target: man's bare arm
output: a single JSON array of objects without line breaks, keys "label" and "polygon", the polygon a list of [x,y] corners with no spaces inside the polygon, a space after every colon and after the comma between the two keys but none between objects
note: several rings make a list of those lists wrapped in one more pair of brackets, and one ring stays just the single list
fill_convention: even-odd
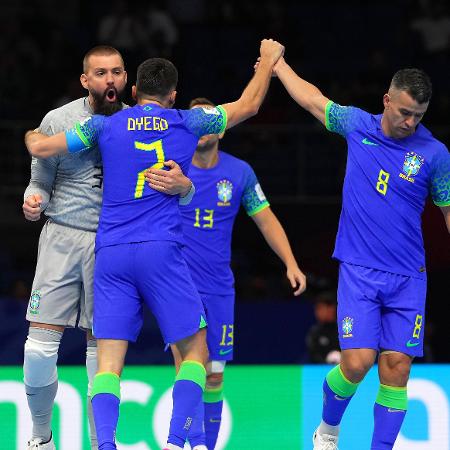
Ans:
[{"label": "man's bare arm", "polygon": [[68,153],[67,142],[66,137],[64,132],[61,132],[52,136],[49,136],[42,134],[35,130],[26,131],[25,138],[25,143],[30,154],[37,158],[45,158],[59,154],[64,154]]},{"label": "man's bare arm", "polygon": [[291,248],[286,234],[281,224],[271,209],[267,207],[253,216],[252,217],[271,249],[276,253],[286,266],[286,275],[294,291],[294,295],[300,295],[306,288],[306,277],[299,268]]},{"label": "man's bare arm", "polygon": [[238,100],[234,102],[220,105],[225,109],[227,116],[227,129],[232,127],[241,122],[257,114],[266,94],[270,84],[273,66],[284,53],[284,47],[279,43],[270,39],[265,39],[261,42],[260,51],[260,66]]},{"label": "man's bare arm", "polygon": [[444,216],[444,217],[449,234],[450,232],[450,205],[448,206],[444,206],[440,208]]},{"label": "man's bare arm", "polygon": [[274,73],[280,80],[290,95],[299,105],[310,113],[325,125],[326,121],[325,113],[326,111],[326,106],[329,101],[316,86],[299,77],[294,71],[286,62],[282,56],[274,67]]}]

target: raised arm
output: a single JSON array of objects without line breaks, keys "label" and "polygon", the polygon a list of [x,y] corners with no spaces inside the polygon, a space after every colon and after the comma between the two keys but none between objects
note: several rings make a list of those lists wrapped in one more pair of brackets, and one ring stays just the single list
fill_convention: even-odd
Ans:
[{"label": "raised arm", "polygon": [[46,158],[60,154],[68,153],[67,141],[65,132],[61,132],[52,136],[45,135],[35,130],[30,130],[25,135],[25,143],[29,152],[33,157],[40,158]]},{"label": "raised arm", "polygon": [[292,98],[303,108],[309,112],[325,125],[326,121],[325,110],[326,112],[326,106],[329,101],[316,86],[299,77],[294,71],[286,62],[282,56],[276,64],[275,64],[273,72],[280,80]]},{"label": "raised arm", "polygon": [[267,92],[270,83],[272,71],[274,65],[282,55],[284,51],[284,47],[279,43],[270,39],[265,39],[261,41],[260,52],[260,63],[258,69],[238,100],[234,102],[221,105],[225,110],[227,115],[227,129],[257,114]]},{"label": "raised arm", "polygon": [[286,266],[286,275],[294,291],[294,295],[300,295],[306,288],[306,277],[300,269],[293,254],[286,234],[281,224],[271,209],[267,207],[251,217],[258,227],[270,247],[278,256]]}]

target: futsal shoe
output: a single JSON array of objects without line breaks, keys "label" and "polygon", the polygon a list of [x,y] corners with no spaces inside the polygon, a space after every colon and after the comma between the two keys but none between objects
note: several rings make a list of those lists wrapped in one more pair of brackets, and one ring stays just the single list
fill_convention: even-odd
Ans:
[{"label": "futsal shoe", "polygon": [[338,436],[336,436],[325,434],[319,434],[318,429],[313,433],[313,446],[314,444],[313,450],[338,450],[337,444],[338,440]]},{"label": "futsal shoe", "polygon": [[54,445],[53,434],[48,442],[40,442],[42,441],[38,438],[34,438],[29,441],[28,440],[28,444],[27,450],[56,450],[55,443]]}]

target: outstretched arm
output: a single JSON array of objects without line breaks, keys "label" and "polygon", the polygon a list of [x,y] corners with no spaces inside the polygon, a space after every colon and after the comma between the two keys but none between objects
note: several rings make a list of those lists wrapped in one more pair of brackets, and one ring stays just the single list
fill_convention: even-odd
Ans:
[{"label": "outstretched arm", "polygon": [[260,61],[259,68],[254,75],[238,100],[234,102],[220,105],[225,109],[227,116],[227,129],[257,114],[267,92],[271,79],[273,66],[284,53],[284,47],[279,43],[270,39],[265,39],[261,41],[260,52]]},{"label": "outstretched arm", "polygon": [[25,143],[30,154],[37,158],[45,158],[59,154],[64,154],[68,152],[67,140],[64,131],[52,136],[45,135],[35,130],[31,130],[25,133]]},{"label": "outstretched arm", "polygon": [[292,98],[303,108],[309,112],[325,125],[326,121],[325,110],[326,112],[326,106],[329,101],[316,86],[299,77],[294,71],[286,62],[282,56],[274,67],[273,72],[280,80]]},{"label": "outstretched arm", "polygon": [[294,295],[299,296],[306,288],[306,278],[302,271],[300,270],[293,254],[286,234],[280,222],[272,211],[270,207],[268,207],[252,216],[252,217],[267,242],[273,251],[276,253],[286,266],[287,271],[286,275],[293,289],[295,288]]}]

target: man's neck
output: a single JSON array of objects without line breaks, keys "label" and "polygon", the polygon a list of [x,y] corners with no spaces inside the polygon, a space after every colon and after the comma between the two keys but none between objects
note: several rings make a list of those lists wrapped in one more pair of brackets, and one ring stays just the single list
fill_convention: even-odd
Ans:
[{"label": "man's neck", "polygon": [[192,161],[192,164],[197,167],[204,169],[208,169],[213,167],[217,164],[219,156],[218,153],[218,144],[209,150],[200,152],[199,151],[195,151]]}]

